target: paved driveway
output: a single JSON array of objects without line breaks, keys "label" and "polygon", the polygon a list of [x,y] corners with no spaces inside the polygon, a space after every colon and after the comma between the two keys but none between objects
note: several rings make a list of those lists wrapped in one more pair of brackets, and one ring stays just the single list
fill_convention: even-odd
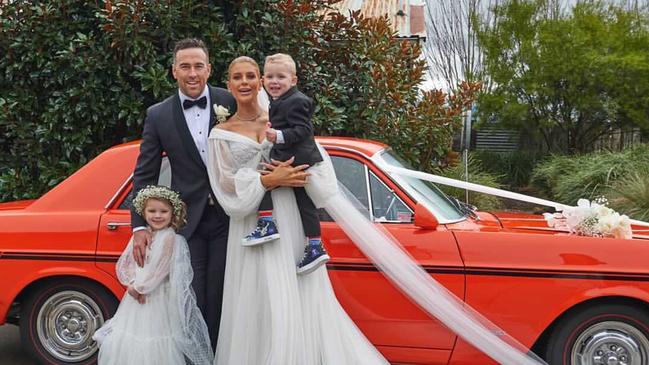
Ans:
[{"label": "paved driveway", "polygon": [[39,364],[23,351],[20,345],[20,341],[19,328],[14,325],[6,324],[1,326],[0,327],[0,363],[3,365],[37,365]]}]

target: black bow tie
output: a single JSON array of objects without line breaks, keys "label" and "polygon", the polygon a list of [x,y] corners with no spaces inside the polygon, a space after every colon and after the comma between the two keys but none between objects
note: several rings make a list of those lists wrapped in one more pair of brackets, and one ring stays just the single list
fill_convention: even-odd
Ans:
[{"label": "black bow tie", "polygon": [[206,95],[198,99],[194,100],[185,99],[183,103],[183,107],[184,109],[188,109],[195,105],[202,109],[205,109],[207,105],[207,100]]}]

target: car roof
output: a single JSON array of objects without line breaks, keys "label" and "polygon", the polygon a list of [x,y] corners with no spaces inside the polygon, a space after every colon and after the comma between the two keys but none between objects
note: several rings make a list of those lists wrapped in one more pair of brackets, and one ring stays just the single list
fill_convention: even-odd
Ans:
[{"label": "car roof", "polygon": [[326,148],[331,149],[337,149],[350,150],[362,154],[369,158],[378,152],[388,147],[387,145],[376,141],[347,137],[323,137],[316,137],[316,140]]},{"label": "car roof", "polygon": [[[29,209],[35,211],[102,209],[106,206],[106,202],[113,201],[116,187],[124,184],[132,173],[139,150],[141,140],[134,141],[117,145],[105,151],[41,197],[29,205]],[[388,146],[379,142],[347,137],[317,137],[316,139],[326,148],[330,151],[341,150],[361,155],[369,159],[378,152],[384,149]],[[93,189],[88,189],[88,180],[92,181]],[[108,174],[102,171],[111,171]],[[129,166],[127,169],[122,166]]]}]

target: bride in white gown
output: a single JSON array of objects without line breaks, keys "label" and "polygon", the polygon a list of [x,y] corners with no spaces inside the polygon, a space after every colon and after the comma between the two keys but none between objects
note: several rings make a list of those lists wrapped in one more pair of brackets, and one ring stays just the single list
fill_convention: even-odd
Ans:
[{"label": "bride in white gown", "polygon": [[[230,223],[222,315],[215,359],[215,365],[248,365],[384,364],[388,363],[358,329],[339,304],[332,289],[325,266],[308,275],[297,277],[296,265],[303,253],[304,236],[293,192],[290,188],[279,188],[272,191],[274,214],[281,236],[280,240],[254,247],[241,246],[241,238],[256,226],[258,206],[265,192],[257,169],[262,156],[267,155],[272,144],[263,138],[267,122],[257,102],[257,93],[261,87],[258,65],[248,58],[239,58],[230,65],[228,86],[238,104],[238,112],[227,121],[216,126],[211,132],[209,139],[208,171],[213,189],[220,204],[231,218]],[[248,116],[259,116],[251,121]]]},{"label": "bride in white gown", "polygon": [[[389,364],[368,341],[338,303],[324,265],[309,275],[296,276],[296,264],[303,254],[304,236],[294,195],[290,188],[277,188],[272,191],[274,214],[281,236],[279,240],[254,247],[241,246],[241,239],[256,226],[258,207],[266,190],[257,169],[260,162],[272,145],[264,139],[267,118],[257,102],[257,94],[261,87],[258,65],[249,57],[239,57],[232,62],[228,71],[228,87],[237,101],[237,113],[213,129],[209,137],[208,172],[212,188],[220,204],[231,218],[230,225],[221,323],[215,358],[215,365],[324,365]],[[320,149],[325,162],[309,169],[310,177],[305,189],[316,206],[325,208],[365,254],[409,297],[431,315],[436,317],[452,330],[502,364],[514,365],[543,364],[541,360],[463,303],[421,269],[400,247],[396,241],[367,221],[339,191],[331,163],[325,151]]]}]

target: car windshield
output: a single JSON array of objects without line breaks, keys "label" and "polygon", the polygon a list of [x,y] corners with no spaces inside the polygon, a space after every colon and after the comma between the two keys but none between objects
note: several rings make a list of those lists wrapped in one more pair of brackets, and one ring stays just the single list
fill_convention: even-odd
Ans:
[{"label": "car windshield", "polygon": [[[443,193],[437,186],[431,182],[411,177],[394,174],[390,174],[394,181],[402,187],[405,192],[411,196],[414,200],[423,205],[432,212],[433,212],[441,223],[446,223],[455,222],[464,219],[465,215],[454,201]],[[414,170],[407,162],[390,149],[385,149],[378,157],[379,163],[383,163],[387,165]]]}]

